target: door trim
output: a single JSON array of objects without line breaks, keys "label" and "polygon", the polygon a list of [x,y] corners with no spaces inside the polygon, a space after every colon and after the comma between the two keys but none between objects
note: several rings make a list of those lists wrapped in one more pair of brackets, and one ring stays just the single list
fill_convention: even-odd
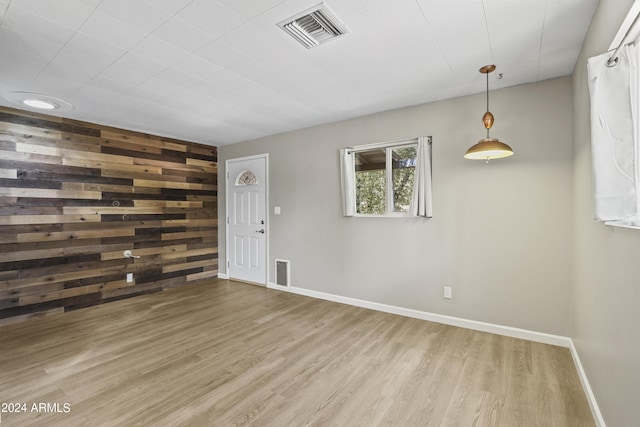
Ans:
[{"label": "door trim", "polygon": [[267,286],[270,271],[268,262],[269,258],[270,236],[270,215],[269,192],[269,153],[254,155],[228,159],[225,162],[225,220],[224,224],[225,230],[225,275],[218,274],[218,277],[230,279],[229,274],[230,257],[229,250],[229,199],[230,189],[229,164],[237,162],[263,158],[265,161],[265,219],[266,223],[265,250],[265,274],[264,281],[256,284]]}]

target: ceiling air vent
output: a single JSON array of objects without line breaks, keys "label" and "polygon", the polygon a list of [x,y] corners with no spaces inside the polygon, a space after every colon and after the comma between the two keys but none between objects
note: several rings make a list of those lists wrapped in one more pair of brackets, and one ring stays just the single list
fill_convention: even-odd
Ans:
[{"label": "ceiling air vent", "polygon": [[323,3],[284,21],[281,21],[278,25],[308,49],[318,46],[348,33],[346,28],[329,10]]}]

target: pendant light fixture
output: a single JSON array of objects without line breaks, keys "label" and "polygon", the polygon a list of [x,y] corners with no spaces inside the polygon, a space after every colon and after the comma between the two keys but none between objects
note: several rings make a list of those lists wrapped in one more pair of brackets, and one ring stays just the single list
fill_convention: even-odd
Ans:
[{"label": "pendant light fixture", "polygon": [[496,65],[486,65],[479,69],[481,73],[486,75],[487,87],[486,95],[487,101],[487,110],[482,119],[483,124],[487,131],[487,136],[471,147],[465,153],[464,157],[468,159],[473,159],[486,160],[487,164],[492,159],[507,157],[513,155],[513,151],[510,146],[500,141],[496,138],[490,138],[489,131],[494,122],[494,116],[489,110],[489,80],[488,75],[495,70]]}]

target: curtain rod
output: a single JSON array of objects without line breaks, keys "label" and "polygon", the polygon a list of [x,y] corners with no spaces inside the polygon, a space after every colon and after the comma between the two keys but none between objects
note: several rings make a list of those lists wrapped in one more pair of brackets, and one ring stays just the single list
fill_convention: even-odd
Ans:
[{"label": "curtain rod", "polygon": [[620,49],[624,46],[627,38],[634,28],[638,21],[640,17],[640,13],[638,13],[629,27],[625,33],[624,37],[622,39],[612,55],[607,61],[606,64],[607,67],[612,67],[616,66],[619,60],[618,54]]}]

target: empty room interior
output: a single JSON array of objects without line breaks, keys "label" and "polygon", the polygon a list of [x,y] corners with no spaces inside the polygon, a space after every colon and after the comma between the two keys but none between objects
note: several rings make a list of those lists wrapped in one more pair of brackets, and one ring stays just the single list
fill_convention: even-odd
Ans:
[{"label": "empty room interior", "polygon": [[0,377],[1,426],[210,426],[640,426],[637,388],[640,383],[640,59],[640,0],[221,0],[0,0]]}]

